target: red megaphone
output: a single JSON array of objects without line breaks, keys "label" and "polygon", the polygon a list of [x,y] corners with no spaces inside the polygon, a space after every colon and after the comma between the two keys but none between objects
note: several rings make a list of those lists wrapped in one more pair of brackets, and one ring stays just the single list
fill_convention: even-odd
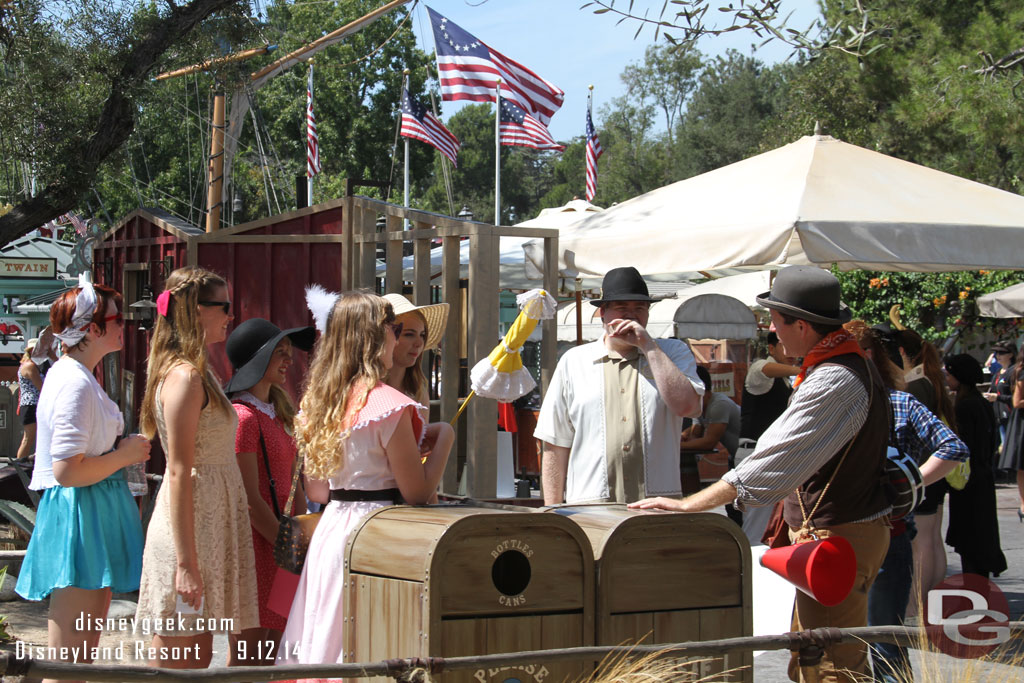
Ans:
[{"label": "red megaphone", "polygon": [[846,599],[853,587],[856,576],[856,555],[851,545],[844,537],[832,536],[826,538],[768,550],[762,555],[760,562],[763,567],[770,569],[825,606],[834,606]]}]

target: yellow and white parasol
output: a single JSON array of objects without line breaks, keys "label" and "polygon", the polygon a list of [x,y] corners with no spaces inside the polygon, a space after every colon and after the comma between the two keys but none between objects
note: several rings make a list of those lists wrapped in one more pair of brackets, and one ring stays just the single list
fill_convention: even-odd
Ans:
[{"label": "yellow and white parasol", "polygon": [[470,372],[471,392],[453,419],[452,424],[456,421],[474,394],[487,398],[508,402],[527,394],[537,385],[523,364],[521,354],[523,346],[536,327],[540,320],[553,318],[558,302],[543,289],[533,289],[517,297],[517,304],[522,310],[502,340],[488,356],[477,363]]}]

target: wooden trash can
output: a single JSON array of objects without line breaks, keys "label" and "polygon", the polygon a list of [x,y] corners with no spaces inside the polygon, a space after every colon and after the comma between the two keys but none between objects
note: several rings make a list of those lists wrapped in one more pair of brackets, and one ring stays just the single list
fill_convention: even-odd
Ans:
[{"label": "wooden trash can", "polygon": [[[607,504],[549,507],[545,512],[570,519],[584,531],[592,546],[596,567],[595,645],[679,643],[753,635],[750,546],[740,527],[723,515],[708,513],[653,513],[628,510],[624,505]],[[724,660],[697,656],[696,677],[748,682],[753,680],[753,657],[751,652],[728,655]]]},{"label": "wooden trash can", "polygon": [[[350,536],[346,551],[345,575],[346,661],[371,662],[400,657],[452,657],[592,645],[594,596],[593,555],[581,528],[560,516],[457,506],[408,507],[384,507],[368,515]],[[452,672],[432,677],[442,683],[500,683],[514,678],[525,683],[554,683],[578,677],[590,667],[581,662],[537,664],[525,662],[520,666]]]}]

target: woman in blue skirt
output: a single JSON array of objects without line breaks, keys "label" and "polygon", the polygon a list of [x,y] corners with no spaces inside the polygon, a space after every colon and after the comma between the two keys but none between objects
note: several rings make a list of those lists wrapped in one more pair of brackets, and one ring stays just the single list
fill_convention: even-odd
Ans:
[{"label": "woman in blue skirt", "polygon": [[36,524],[15,590],[28,600],[41,600],[49,596],[48,643],[66,661],[91,662],[113,592],[131,592],[139,588],[143,539],[139,514],[120,469],[149,459],[150,442],[139,434],[126,437],[114,448],[124,424],[118,406],[109,399],[93,374],[103,357],[122,348],[121,295],[111,288],[86,282],[64,294],[51,306],[50,321],[65,355],[54,364],[42,389],[37,406],[37,452],[30,488],[42,491]]}]

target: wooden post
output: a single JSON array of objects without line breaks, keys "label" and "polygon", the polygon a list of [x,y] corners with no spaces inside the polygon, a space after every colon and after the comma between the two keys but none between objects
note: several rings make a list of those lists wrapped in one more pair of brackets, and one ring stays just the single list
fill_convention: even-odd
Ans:
[{"label": "wooden post", "polygon": [[[454,417],[459,407],[459,372],[460,360],[459,351],[464,332],[462,322],[462,307],[460,285],[460,237],[456,235],[442,237],[442,300],[449,303],[449,316],[441,355],[442,365],[441,420],[446,421]],[[459,443],[457,439],[450,454],[442,482],[442,491],[449,493],[458,493],[458,471]]]},{"label": "wooden post", "polygon": [[214,95],[214,102],[210,157],[208,169],[208,188],[206,232],[210,233],[219,230],[221,218],[224,151],[225,109],[225,96],[223,92],[219,92]]},{"label": "wooden post", "polygon": [[351,196],[346,196],[344,206],[342,235],[343,239],[341,247],[341,291],[352,290],[354,285],[354,272],[353,267],[356,262],[354,256],[354,231],[358,223],[354,219],[355,210],[353,201]]},{"label": "wooden post", "polygon": [[354,221],[358,223],[359,251],[358,278],[355,288],[364,288],[374,291],[376,272],[376,242],[374,238],[376,233],[376,215],[373,210],[360,207]]},{"label": "wooden post", "polygon": [[[431,242],[430,238],[419,237],[414,240],[413,257],[413,298],[415,305],[420,306],[432,303],[430,290],[431,276],[431,264],[430,260]],[[414,224],[416,230],[429,230],[432,226],[423,222],[418,222]]]},{"label": "wooden post", "polygon": [[386,224],[385,228],[387,237],[385,256],[385,293],[402,293],[403,277],[403,239],[391,239],[402,231],[402,216],[389,214],[386,217]]},{"label": "wooden post", "polygon": [[[478,224],[470,237],[468,337],[468,365],[471,369],[480,359],[486,359],[500,339],[498,333],[499,310],[498,269],[499,240],[494,226]],[[466,466],[467,495],[479,498],[492,498],[496,496],[497,450],[497,401],[476,398],[471,402],[467,411],[468,419]]]}]

